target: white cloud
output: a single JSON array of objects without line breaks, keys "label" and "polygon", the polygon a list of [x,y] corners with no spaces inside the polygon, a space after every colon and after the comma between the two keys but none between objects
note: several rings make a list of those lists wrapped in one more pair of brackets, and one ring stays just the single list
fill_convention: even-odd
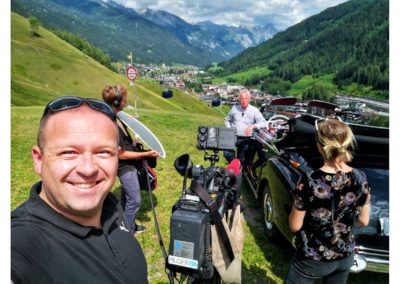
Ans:
[{"label": "white cloud", "polygon": [[208,20],[218,24],[235,25],[233,26],[246,25],[263,25],[270,22],[280,29],[284,29],[301,21],[308,17],[318,13],[329,7],[335,6],[347,0],[263,0],[259,1],[249,0],[233,0],[229,1],[223,0],[204,1],[192,0],[113,0],[128,7],[138,10],[145,8],[149,8],[155,10],[164,10],[180,17],[190,23],[195,23]]}]

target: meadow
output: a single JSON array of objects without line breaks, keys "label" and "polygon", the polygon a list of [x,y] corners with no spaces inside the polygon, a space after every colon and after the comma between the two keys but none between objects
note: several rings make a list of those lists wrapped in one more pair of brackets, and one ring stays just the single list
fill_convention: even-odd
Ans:
[{"label": "meadow", "polygon": [[241,84],[243,84],[255,76],[260,77],[265,76],[272,72],[272,71],[265,67],[255,67],[248,70],[241,72],[240,72],[226,76],[214,78],[213,77],[212,82],[215,84],[232,81],[237,82]]},{"label": "meadow", "polygon": [[[10,197],[11,209],[14,209],[28,198],[30,187],[41,178],[35,174],[31,157],[31,147],[36,144],[36,136],[40,119],[45,105],[50,99],[63,95],[73,95],[100,98],[101,89],[107,84],[129,84],[125,76],[113,72],[89,58],[76,49],[67,44],[45,29],[39,28],[40,38],[30,38],[27,20],[13,13],[11,29],[11,181]],[[186,153],[190,155],[193,163],[208,166],[209,162],[204,161],[204,153],[195,148],[197,141],[197,128],[201,125],[223,125],[223,118],[229,109],[225,108],[213,108],[191,96],[175,89],[173,99],[165,100],[160,95],[164,87],[156,82],[140,78],[135,83],[138,98],[137,100],[139,119],[149,127],[162,143],[168,156],[164,159],[159,158],[156,170],[158,178],[158,188],[151,193],[153,198],[161,232],[166,249],[169,244],[169,223],[172,205],[180,198],[183,178],[174,170],[173,163],[177,157]],[[279,246],[270,242],[263,233],[263,217],[259,206],[244,185],[242,198],[247,205],[243,218],[245,240],[242,264],[242,283],[283,283],[293,249],[287,244]],[[150,283],[168,283],[168,278],[164,270],[165,266],[155,229],[148,192],[142,190],[142,204],[137,220],[147,227],[147,231],[137,236],[147,259]],[[388,275],[383,275],[364,272],[357,275],[351,275],[348,283],[388,283]],[[112,190],[119,197],[121,189],[118,180]],[[129,89],[128,104],[134,105],[131,87]],[[221,152],[221,160],[217,165],[226,166]],[[132,106],[125,111],[133,113]]]},{"label": "meadow", "polygon": [[[158,159],[156,170],[158,178],[158,188],[152,192],[157,217],[164,243],[167,250],[169,243],[169,223],[172,207],[181,194],[183,178],[174,170],[173,163],[176,158],[185,153],[189,154],[194,164],[209,165],[203,158],[204,152],[200,151],[195,148],[197,141],[197,126],[202,125],[223,125],[223,117],[172,111],[159,111],[140,109],[139,117],[157,136],[163,144],[167,154],[165,159]],[[263,217],[259,206],[245,185],[242,198],[247,205],[247,209],[243,212],[243,219],[245,239],[242,266],[242,283],[282,283],[286,273],[293,250],[288,244],[278,245],[270,242],[264,234],[262,221]],[[12,210],[27,199],[31,185],[40,179],[34,172],[30,152],[31,147],[36,143],[36,134],[43,107],[11,107],[11,204]],[[148,192],[142,190],[142,204],[138,217],[138,221],[147,227],[147,231],[136,236],[142,246],[148,263],[149,279],[150,283],[168,283],[168,279],[164,270],[165,264],[157,237]],[[388,275],[364,272],[356,275],[351,275],[348,283],[371,283],[369,279],[376,279],[375,283],[388,283]],[[112,190],[119,197],[121,189],[118,180]],[[221,161],[216,165],[223,166],[227,164],[220,153]]]}]

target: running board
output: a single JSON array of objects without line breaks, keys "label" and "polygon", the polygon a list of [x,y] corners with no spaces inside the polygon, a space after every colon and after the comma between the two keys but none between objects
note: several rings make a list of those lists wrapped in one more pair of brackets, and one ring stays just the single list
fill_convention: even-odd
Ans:
[{"label": "running board", "polygon": [[256,188],[254,184],[253,185],[253,180],[249,177],[248,177],[247,173],[242,172],[244,173],[243,174],[245,177],[247,181],[248,186],[249,186],[252,191],[254,196],[256,197],[257,195]]}]

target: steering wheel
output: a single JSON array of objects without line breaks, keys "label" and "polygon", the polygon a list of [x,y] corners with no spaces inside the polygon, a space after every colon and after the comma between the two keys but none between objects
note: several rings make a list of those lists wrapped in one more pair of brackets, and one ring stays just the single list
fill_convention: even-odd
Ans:
[{"label": "steering wheel", "polygon": [[277,128],[284,123],[288,121],[289,121],[289,117],[282,115],[274,115],[267,121],[268,123],[268,129],[273,128]]}]

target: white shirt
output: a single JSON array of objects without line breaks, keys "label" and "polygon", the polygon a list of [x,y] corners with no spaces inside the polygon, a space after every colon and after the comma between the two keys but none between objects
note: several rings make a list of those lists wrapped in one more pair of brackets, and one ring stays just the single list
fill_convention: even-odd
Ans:
[{"label": "white shirt", "polygon": [[226,117],[225,116],[224,122],[226,127],[234,127],[236,130],[236,136],[251,136],[244,133],[245,129],[251,125],[256,124],[257,128],[264,128],[268,126],[268,122],[265,119],[261,113],[255,106],[249,105],[244,109],[239,105],[234,105]]}]

